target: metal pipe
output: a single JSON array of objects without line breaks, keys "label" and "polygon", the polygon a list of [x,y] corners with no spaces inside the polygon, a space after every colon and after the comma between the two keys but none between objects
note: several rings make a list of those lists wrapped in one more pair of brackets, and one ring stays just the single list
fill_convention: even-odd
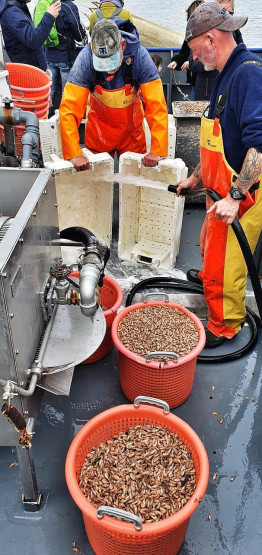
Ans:
[{"label": "metal pipe", "polygon": [[27,397],[32,396],[35,390],[38,381],[41,377],[43,372],[42,363],[44,355],[53,325],[57,309],[57,306],[55,306],[53,312],[46,328],[37,359],[36,358],[30,370],[30,378],[29,387],[26,389],[20,387],[15,383],[10,380],[6,380],[0,379],[0,384],[4,389],[3,400],[7,400],[15,394],[18,394],[22,396]]},{"label": "metal pipe", "polygon": [[97,255],[96,257],[98,263],[99,260],[100,264],[95,265],[94,263],[88,264],[84,264],[81,270],[79,275],[80,297],[80,308],[82,313],[86,316],[93,316],[97,309],[98,299],[98,295],[96,295],[96,288],[100,278],[101,268],[101,263]]},{"label": "metal pipe", "polygon": [[31,377],[28,389],[24,389],[20,387],[16,384],[14,383],[10,380],[5,381],[1,379],[0,381],[0,385],[4,388],[4,392],[2,396],[3,400],[7,400],[13,397],[14,394],[18,394],[23,396],[26,397],[32,396],[35,390],[36,385],[38,380],[38,376],[39,375],[35,374],[31,376]]},{"label": "metal pipe", "polygon": [[82,227],[71,227],[65,229],[60,232],[60,239],[65,240],[82,241],[85,248],[85,254],[80,271],[79,278],[80,308],[82,313],[86,316],[93,316],[97,310],[98,302],[98,296],[99,290],[97,286],[100,280],[103,271],[110,255],[110,251],[106,244],[103,243],[96,238],[90,230]]},{"label": "metal pipe", "polygon": [[21,140],[23,148],[23,151],[21,163],[22,168],[32,167],[34,161],[36,164],[38,160],[38,154],[37,150],[39,139],[39,122],[37,116],[33,113],[24,111],[18,108],[14,108],[7,104],[4,106],[0,106],[0,124],[5,125],[18,125],[25,122],[25,132]]},{"label": "metal pipe", "polygon": [[83,244],[84,243],[75,241],[68,239],[62,239],[58,238],[52,240],[51,243],[52,246],[69,246],[74,247],[83,248]]},{"label": "metal pipe", "polygon": [[37,359],[36,358],[35,363],[42,364],[43,359],[44,355],[47,345],[52,329],[54,322],[58,306],[55,306],[49,321],[46,328],[42,342],[40,348]]}]

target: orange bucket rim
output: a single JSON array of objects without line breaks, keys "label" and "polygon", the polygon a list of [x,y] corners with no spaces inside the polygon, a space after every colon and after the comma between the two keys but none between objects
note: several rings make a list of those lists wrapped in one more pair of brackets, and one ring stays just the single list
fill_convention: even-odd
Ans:
[{"label": "orange bucket rim", "polygon": [[[16,88],[17,90],[26,91],[30,91],[33,89],[35,89],[40,92],[51,86],[51,81],[49,77],[44,71],[39,68],[32,66],[28,64],[21,64],[17,63],[7,62],[5,66],[8,72],[12,71],[12,69],[15,70],[24,70],[28,70],[29,74],[31,73],[38,74],[44,76],[47,81],[48,82],[44,85],[40,87],[22,87],[10,84],[10,88]],[[9,79],[10,81],[10,77],[9,75]]]},{"label": "orange bucket rim", "polygon": [[[24,102],[17,102],[18,99],[16,99],[12,98],[14,106],[17,107],[22,107],[20,108],[24,110],[26,108],[31,111],[33,109],[41,109],[49,107],[49,100],[47,99],[40,102],[35,102],[35,99],[30,100],[30,102],[22,103]],[[31,107],[30,105],[31,103]]]},{"label": "orange bucket rim", "polygon": [[203,325],[197,316],[181,305],[179,304],[168,301],[145,301],[128,306],[120,311],[116,316],[112,325],[112,339],[114,344],[118,351],[139,364],[145,365],[150,368],[154,368],[159,369],[159,362],[153,361],[147,362],[146,359],[134,353],[126,348],[121,342],[118,336],[117,329],[118,331],[118,326],[122,318],[128,313],[143,307],[148,306],[162,305],[176,308],[188,316],[195,324],[199,333],[199,340],[197,346],[186,355],[179,358],[177,362],[169,361],[165,363],[164,369],[172,368],[176,367],[176,368],[189,362],[196,357],[197,357],[204,347],[206,339],[205,331]]},{"label": "orange bucket rim", "polygon": [[[50,95],[50,87],[43,95],[39,96],[35,96],[34,91],[33,89],[29,90],[32,96],[29,97],[28,95],[26,96],[21,97],[20,93],[16,95],[16,93],[13,87],[11,86],[11,87],[12,100],[15,102],[20,99],[25,99],[33,102],[34,101],[38,102],[45,101],[49,101]],[[21,90],[24,91],[24,89]]]},{"label": "orange bucket rim", "polygon": [[139,410],[141,415],[147,418],[150,416],[154,417],[159,416],[159,408],[154,406],[143,405],[138,407],[131,405],[120,405],[107,410],[97,415],[84,425],[82,429],[77,433],[70,446],[67,454],[65,466],[65,474],[68,489],[74,501],[84,515],[88,515],[88,518],[106,530],[113,532],[119,532],[119,527],[121,527],[121,534],[127,536],[131,534],[140,534],[148,536],[157,535],[164,532],[166,533],[181,525],[192,516],[202,500],[207,488],[209,479],[209,463],[206,450],[201,440],[194,430],[184,421],[171,413],[165,414],[166,422],[176,424],[178,429],[170,429],[179,435],[179,432],[183,431],[187,434],[188,444],[198,453],[199,459],[199,479],[195,490],[191,498],[184,506],[184,507],[172,515],[162,520],[152,523],[142,523],[142,531],[136,531],[133,523],[121,521],[106,515],[100,521],[97,517],[97,508],[89,502],[80,489],[77,480],[74,468],[75,457],[78,450],[82,445],[83,441],[87,435],[92,432],[92,427],[97,428],[97,424],[101,421],[101,426],[107,417],[111,417],[115,420],[121,416],[128,417]]},{"label": "orange bucket rim", "polygon": [[[108,276],[104,276],[103,281],[104,281],[103,285],[109,285],[115,288],[117,292],[117,299],[113,306],[112,307],[108,309],[103,311],[103,313],[105,317],[117,311],[117,310],[121,305],[123,298],[123,293],[121,288],[117,282],[112,278]],[[77,270],[73,270],[70,274],[70,276],[79,278],[79,271]]]}]

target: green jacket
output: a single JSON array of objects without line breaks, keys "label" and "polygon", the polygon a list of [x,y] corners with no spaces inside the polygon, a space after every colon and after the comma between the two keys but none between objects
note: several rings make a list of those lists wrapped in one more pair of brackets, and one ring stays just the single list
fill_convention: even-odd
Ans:
[{"label": "green jacket", "polygon": [[[39,0],[35,8],[34,12],[33,21],[36,28],[39,23],[40,23],[49,6],[53,3],[53,0]],[[49,34],[47,38],[44,42],[43,45],[50,48],[50,47],[54,47],[58,45],[59,44],[59,40],[55,21],[54,23]]]}]

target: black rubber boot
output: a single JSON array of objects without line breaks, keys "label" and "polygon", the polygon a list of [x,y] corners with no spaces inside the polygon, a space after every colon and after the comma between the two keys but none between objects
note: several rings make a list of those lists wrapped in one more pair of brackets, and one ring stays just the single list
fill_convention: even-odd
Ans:
[{"label": "black rubber boot", "polygon": [[206,329],[205,328],[206,338],[205,348],[215,348],[223,344],[226,340],[227,339],[223,336],[215,336],[210,330]]},{"label": "black rubber boot", "polygon": [[188,269],[186,276],[188,281],[195,283],[199,285],[203,286],[203,284],[199,277],[198,276],[199,270],[194,269],[190,269],[189,271]]}]

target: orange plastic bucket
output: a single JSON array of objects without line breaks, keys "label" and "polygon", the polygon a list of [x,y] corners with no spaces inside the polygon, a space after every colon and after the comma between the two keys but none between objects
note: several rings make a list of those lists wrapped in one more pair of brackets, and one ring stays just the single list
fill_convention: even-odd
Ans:
[{"label": "orange plastic bucket", "polygon": [[[51,87],[51,81],[46,73],[40,69],[31,65],[15,63],[5,63],[6,68],[9,73],[9,79],[12,97],[14,106],[26,111],[34,112],[38,119],[47,119],[49,111],[49,102]],[[18,156],[22,156],[22,148],[21,139],[24,133],[25,125],[22,124],[18,126],[14,126],[16,155]],[[1,142],[5,143],[5,137],[4,128],[0,125],[0,138]],[[28,100],[32,102],[30,103],[22,102]],[[15,102],[18,100],[23,100],[20,102]]]},{"label": "orange plastic bucket", "polygon": [[[206,491],[209,477],[209,464],[205,448],[200,439],[190,426],[182,420],[170,413],[166,414],[159,407],[140,404],[140,400],[137,407],[128,405],[122,405],[105,411],[91,419],[78,433],[71,444],[66,458],[65,473],[68,488],[73,499],[82,512],[86,531],[89,541],[96,555],[175,555],[179,550],[184,540],[190,517],[197,508]],[[91,450],[115,435],[126,430],[130,427],[144,424],[159,425],[177,434],[190,451],[196,471],[196,488],[193,495],[183,508],[173,515],[167,518],[154,523],[144,523],[140,531],[136,530],[133,523],[122,521],[107,515],[100,520],[97,515],[97,509],[89,502],[80,489],[78,483],[81,470],[86,456]]]},{"label": "orange plastic bucket", "polygon": [[[123,298],[123,294],[121,289],[117,282],[110,277],[106,275],[103,279],[103,285],[101,288],[100,293],[99,304],[105,308],[104,313],[105,318],[106,322],[106,333],[104,338],[101,344],[95,352],[88,358],[82,363],[84,364],[91,363],[99,360],[103,358],[112,350],[113,346],[113,342],[111,332],[112,325],[118,309],[121,305]],[[79,271],[72,271],[70,276],[79,278]]]},{"label": "orange plastic bucket", "polygon": [[[19,102],[19,106],[22,110],[27,111],[35,112],[44,109],[49,109],[49,98],[42,101],[36,102],[33,99],[28,103]],[[18,106],[18,103],[15,104]]]},{"label": "orange plastic bucket", "polygon": [[[161,398],[169,404],[170,408],[174,408],[180,405],[187,399],[191,392],[194,378],[197,357],[204,347],[205,343],[205,333],[203,325],[197,316],[189,311],[183,306],[167,301],[154,301],[138,303],[130,306],[122,310],[116,317],[113,323],[112,330],[112,338],[115,345],[118,350],[120,381],[123,392],[132,403],[139,394],[143,395]],[[195,324],[199,333],[199,341],[196,347],[188,354],[178,359],[178,361],[170,361],[166,363],[151,361],[147,362],[146,359],[129,351],[121,342],[118,336],[118,327],[121,320],[129,313],[146,306],[155,306],[160,305],[176,308],[187,315]]]},{"label": "orange plastic bucket", "polygon": [[[14,102],[14,106],[18,107],[26,111],[34,111],[39,119],[44,119],[48,116],[50,92],[51,90],[51,80],[45,72],[38,68],[25,64],[7,63],[6,68],[9,73],[9,78],[12,98]],[[30,101],[30,103],[23,101]]]},{"label": "orange plastic bucket", "polygon": [[[21,140],[24,134],[25,130],[25,124],[21,124],[21,125],[14,126],[15,148],[16,156],[22,157],[23,149]],[[48,109],[42,111],[42,113],[35,113],[39,120],[40,119],[47,119],[48,117]],[[4,127],[0,125],[0,142],[4,143],[4,145],[6,141]]]},{"label": "orange plastic bucket", "polygon": [[[47,97],[50,91],[51,85],[51,81],[48,75],[42,70],[34,66],[16,63],[6,63],[6,68],[9,73],[10,88],[15,90],[10,92],[18,99],[22,100],[24,98],[43,99]],[[23,92],[23,96],[19,94]]]}]

